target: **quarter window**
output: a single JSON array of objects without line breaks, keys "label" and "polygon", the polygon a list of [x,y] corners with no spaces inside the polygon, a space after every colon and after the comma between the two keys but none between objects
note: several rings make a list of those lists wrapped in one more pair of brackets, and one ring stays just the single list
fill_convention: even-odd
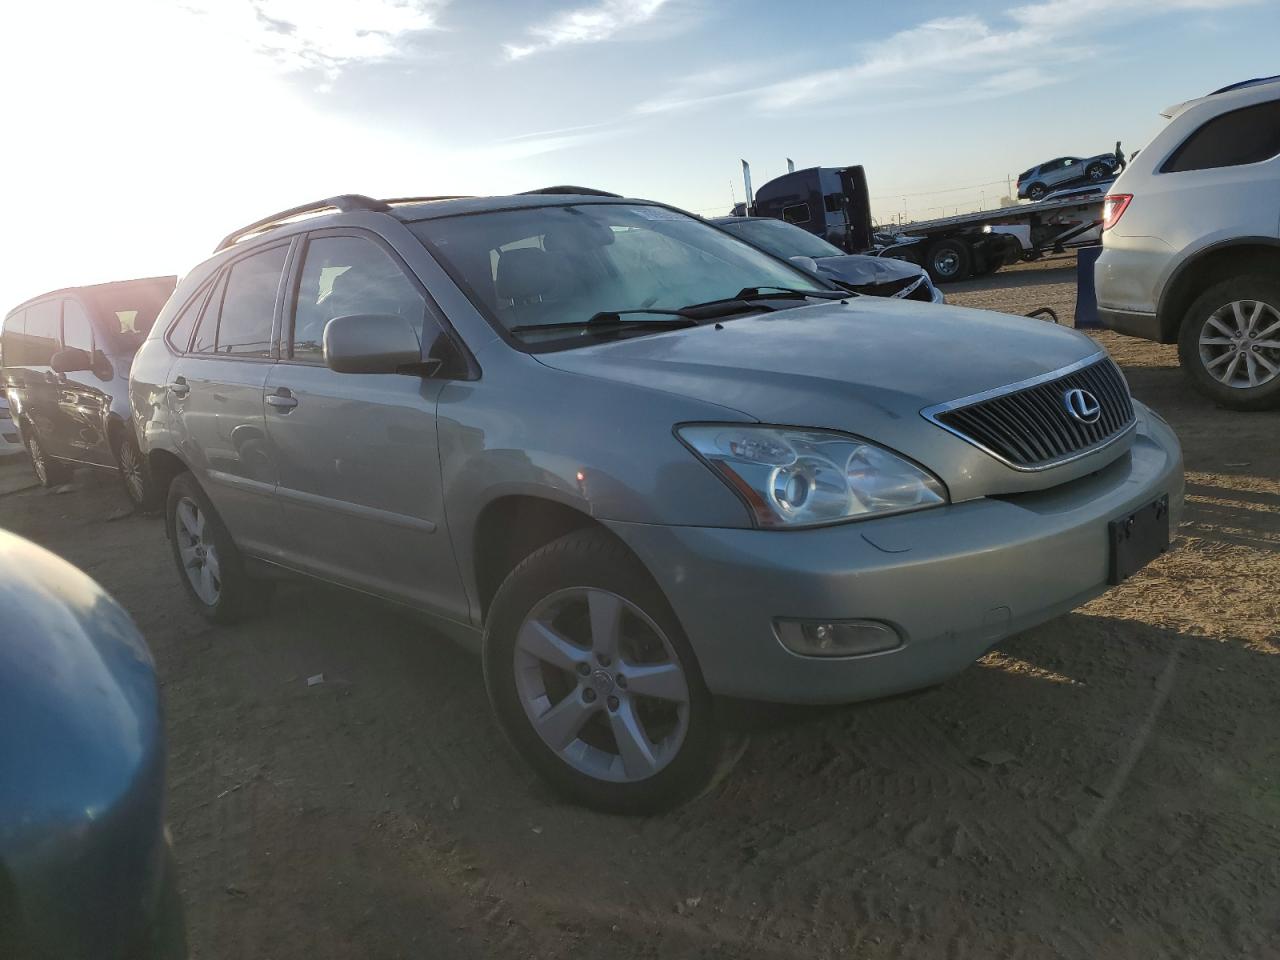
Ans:
[{"label": "quarter window", "polygon": [[94,348],[93,333],[90,321],[82,306],[75,300],[65,300],[63,304],[63,345],[67,348],[81,349],[92,356]]},{"label": "quarter window", "polygon": [[300,282],[290,345],[292,359],[323,363],[323,332],[328,321],[337,317],[356,315],[396,315],[407,320],[421,339],[426,308],[425,298],[392,257],[373,241],[357,236],[320,236],[308,241]]},{"label": "quarter window", "polygon": [[1280,99],[1239,109],[1218,116],[1206,122],[1197,129],[1173,152],[1160,169],[1161,173],[1179,172],[1226,167],[1261,162],[1280,155]]},{"label": "quarter window", "polygon": [[186,352],[190,343],[194,326],[200,315],[200,309],[207,295],[207,287],[195,296],[179,314],[168,331],[167,338],[170,345],[179,352]]}]

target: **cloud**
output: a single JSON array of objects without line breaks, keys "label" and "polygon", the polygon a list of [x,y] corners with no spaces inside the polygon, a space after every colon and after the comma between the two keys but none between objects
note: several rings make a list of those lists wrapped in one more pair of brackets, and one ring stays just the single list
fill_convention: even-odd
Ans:
[{"label": "cloud", "polygon": [[449,0],[190,0],[184,5],[191,12],[208,18],[211,28],[247,44],[282,71],[318,71],[331,80],[353,63],[382,61],[401,56],[405,39],[416,33],[438,29],[439,14]]},{"label": "cloud", "polygon": [[[932,19],[860,47],[861,54],[850,63],[770,82],[698,84],[682,81],[660,96],[638,103],[632,111],[642,115],[694,110],[741,100],[762,114],[821,107],[846,112],[890,106],[950,102],[960,95],[967,99],[998,97],[1069,79],[1062,66],[1097,56],[1108,29],[1116,24],[1175,11],[1216,10],[1253,4],[1261,0],[1128,0],[1120,5],[1111,0],[1043,0],[1010,8],[998,19],[967,15]],[[1052,50],[1056,72],[1049,74],[1043,69],[1045,50]],[[714,69],[702,76],[715,77]]]},{"label": "cloud", "polygon": [[623,31],[650,22],[668,2],[668,0],[602,0],[595,5],[559,12],[545,23],[530,27],[527,32],[530,38],[529,42],[503,44],[503,51],[508,60],[519,60],[534,54],[565,45],[595,43],[610,40]]}]

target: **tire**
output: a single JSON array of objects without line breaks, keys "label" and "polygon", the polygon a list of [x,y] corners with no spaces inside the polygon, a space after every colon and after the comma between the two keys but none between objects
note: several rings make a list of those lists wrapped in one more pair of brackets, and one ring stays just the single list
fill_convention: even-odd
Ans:
[{"label": "tire", "polygon": [[[610,813],[641,814],[669,809],[709,788],[727,751],[717,716],[692,650],[669,604],[638,560],[603,530],[590,529],[573,532],[532,553],[508,575],[493,600],[485,631],[483,654],[486,689],[501,727],[516,750],[553,789],[574,802]],[[640,673],[646,673],[646,688],[661,696],[636,693]],[[566,723],[535,728],[535,715],[546,724],[565,718]],[[612,631],[591,627],[612,624]]]},{"label": "tire", "polygon": [[968,278],[971,272],[972,254],[967,244],[962,241],[951,239],[943,239],[934,242],[928,249],[925,266],[932,280],[936,283],[952,282]]},{"label": "tire", "polygon": [[1107,178],[1112,172],[1105,163],[1100,162],[1096,162],[1089,165],[1086,169],[1086,176],[1090,183],[1097,183]]},{"label": "tire", "polygon": [[70,481],[72,474],[71,468],[62,461],[47,455],[42,438],[33,426],[28,425],[26,432],[26,443],[32,464],[33,472],[40,485],[47,489],[54,488]]},{"label": "tire", "polygon": [[168,491],[165,514],[166,528],[179,578],[187,592],[207,619],[214,623],[227,624],[238,622],[262,611],[269,593],[270,583],[252,580],[246,573],[242,556],[208,498],[190,473],[181,473],[173,480]]},{"label": "tire", "polygon": [[1030,185],[1027,189],[1027,197],[1030,201],[1035,202],[1041,200],[1048,192],[1047,187],[1041,183],[1037,182]]},{"label": "tire", "polygon": [[137,509],[146,511],[154,508],[156,499],[150,474],[131,427],[125,427],[115,448],[115,457],[118,471],[125,493]]},{"label": "tire", "polygon": [[[1185,316],[1179,332],[1179,356],[1184,369],[1198,390],[1221,405],[1235,410],[1252,411],[1280,407],[1280,282],[1261,275],[1243,275],[1217,283],[1195,300]],[[1249,386],[1249,377],[1259,381],[1253,386]]]}]

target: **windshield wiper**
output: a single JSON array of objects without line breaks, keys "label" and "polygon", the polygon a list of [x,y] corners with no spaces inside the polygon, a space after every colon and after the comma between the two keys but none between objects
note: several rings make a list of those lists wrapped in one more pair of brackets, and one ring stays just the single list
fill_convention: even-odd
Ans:
[{"label": "windshield wiper", "polygon": [[845,298],[849,295],[845,291],[827,290],[804,290],[780,286],[767,285],[743,288],[732,299],[738,300],[757,299],[799,299],[810,298],[836,300]]},{"label": "windshield wiper", "polygon": [[744,288],[732,297],[685,305],[677,313],[699,319],[710,319],[744,313],[753,310],[771,311],[776,309],[758,301],[783,299],[802,300],[811,297],[834,300],[848,299],[849,293],[841,291],[814,290],[810,291],[784,287],[765,286]]},{"label": "windshield wiper", "polygon": [[[697,325],[698,320],[680,310],[653,308],[642,308],[627,310],[598,312],[587,320],[540,324],[519,325],[511,328],[512,333],[546,330],[562,330],[583,329],[594,330],[615,330],[623,328],[648,329],[680,328]],[[636,314],[668,316],[672,319],[624,320],[623,317]]]}]

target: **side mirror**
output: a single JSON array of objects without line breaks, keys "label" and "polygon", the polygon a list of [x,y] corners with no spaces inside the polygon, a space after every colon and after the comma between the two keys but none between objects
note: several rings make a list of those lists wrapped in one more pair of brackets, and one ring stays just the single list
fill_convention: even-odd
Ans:
[{"label": "side mirror", "polygon": [[62,374],[91,370],[93,366],[93,360],[89,353],[82,349],[72,347],[63,349],[54,353],[50,361],[50,366],[55,373]]},{"label": "side mirror", "polygon": [[427,372],[418,336],[409,322],[402,317],[393,315],[350,315],[332,319],[326,325],[323,334],[323,349],[326,365],[335,372],[368,374],[421,373]]},{"label": "side mirror", "polygon": [[818,274],[818,266],[816,260],[807,256],[794,256],[789,258],[790,262],[794,264],[807,272],[814,274]]}]

